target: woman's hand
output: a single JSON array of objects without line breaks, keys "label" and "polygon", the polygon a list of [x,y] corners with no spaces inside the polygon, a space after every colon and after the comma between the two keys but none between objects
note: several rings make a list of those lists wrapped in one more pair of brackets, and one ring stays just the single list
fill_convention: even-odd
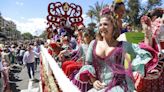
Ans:
[{"label": "woman's hand", "polygon": [[93,86],[95,89],[99,90],[104,88],[105,86],[103,82],[102,84],[99,80],[95,80],[97,81],[94,81]]},{"label": "woman's hand", "polygon": [[149,37],[150,36],[152,35],[151,30],[151,20],[148,16],[145,16],[141,17],[141,23],[144,33],[145,31],[145,36]]},{"label": "woman's hand", "polygon": [[155,79],[159,78],[162,72],[163,72],[164,62],[163,61],[159,61],[158,64],[155,69],[151,70],[146,76],[145,78],[148,79]]},{"label": "woman's hand", "polygon": [[141,24],[146,24],[147,26],[151,26],[151,19],[147,16],[142,16],[140,20]]},{"label": "woman's hand", "polygon": [[144,15],[141,19],[141,23],[143,30],[143,31],[145,35],[145,39],[144,40],[145,44],[150,45],[148,46],[152,46],[152,34],[151,21],[149,17],[145,16]]},{"label": "woman's hand", "polygon": [[150,80],[159,78],[160,74],[158,70],[156,69],[155,69],[151,71],[147,74],[146,75],[145,79],[149,79]]}]

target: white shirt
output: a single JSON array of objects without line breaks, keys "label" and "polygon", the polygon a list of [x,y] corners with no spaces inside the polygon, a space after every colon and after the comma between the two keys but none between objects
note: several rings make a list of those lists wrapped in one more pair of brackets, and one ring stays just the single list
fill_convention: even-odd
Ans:
[{"label": "white shirt", "polygon": [[[39,46],[35,46],[33,49],[34,52],[38,54],[39,54],[40,50],[40,47]],[[39,58],[39,56],[35,54],[35,58]]]},{"label": "white shirt", "polygon": [[19,56],[23,56],[25,52],[25,50],[21,49],[19,53]]},{"label": "white shirt", "polygon": [[27,51],[24,53],[23,60],[23,64],[32,63],[34,62],[35,58],[34,59],[35,53],[36,52],[30,51],[31,52]]}]

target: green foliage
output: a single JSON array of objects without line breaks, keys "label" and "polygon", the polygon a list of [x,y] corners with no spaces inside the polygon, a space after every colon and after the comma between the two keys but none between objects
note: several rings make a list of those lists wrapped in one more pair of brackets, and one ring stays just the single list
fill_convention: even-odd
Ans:
[{"label": "green foliage", "polygon": [[38,37],[45,39],[47,39],[47,31],[45,31]]},{"label": "green foliage", "polygon": [[[139,3],[142,1],[140,0],[123,0],[125,1],[125,5],[127,9],[126,15],[125,16],[124,21],[129,23],[133,25],[132,26],[140,28],[138,27],[141,27],[140,22],[140,18],[149,11],[155,8],[157,7],[155,6],[159,6],[162,5],[162,0],[149,0],[143,4]],[[102,8],[108,5],[106,4],[102,4],[104,3],[99,4],[97,1],[94,5],[95,6],[89,6],[90,9],[88,10],[87,15],[87,16],[91,18],[91,22],[93,22],[93,19],[97,21],[98,23],[100,19],[100,18],[99,14]]]},{"label": "green foliage", "polygon": [[92,23],[93,21],[94,12],[91,10],[90,9],[87,13],[87,16],[90,17],[91,21]]},{"label": "green foliage", "polygon": [[149,11],[155,8],[157,7],[155,6],[160,6],[162,4],[162,0],[148,0],[148,2],[145,2],[144,5],[140,3],[142,1],[140,0],[127,0],[126,4],[127,2],[127,11],[128,11],[126,16],[128,17],[125,18],[125,22],[126,20],[127,22],[132,24],[132,25],[136,27],[140,27],[140,18],[144,15]]},{"label": "green foliage", "polygon": [[127,14],[128,18],[129,16],[128,22],[133,25],[135,25],[139,24],[139,16],[138,18],[139,14],[139,10],[140,6],[139,0],[129,0],[128,2],[128,6],[127,10],[129,11]]},{"label": "green foliage", "polygon": [[99,2],[97,2],[93,5],[95,6],[89,6],[90,9],[88,10],[87,14],[90,18],[94,19],[98,22],[100,19],[100,18],[99,14],[102,9],[106,6],[107,6],[107,4],[103,4],[103,1],[100,5]]},{"label": "green foliage", "polygon": [[17,30],[13,30],[12,33],[14,35],[12,35],[15,40],[20,39],[21,39],[21,32]]},{"label": "green foliage", "polygon": [[147,9],[149,10],[156,6],[158,6],[162,5],[162,0],[148,0],[148,4]]},{"label": "green foliage", "polygon": [[29,40],[33,39],[33,37],[31,33],[27,32],[25,33],[23,33],[22,36],[24,39],[25,40]]},{"label": "green foliage", "polygon": [[127,41],[131,43],[138,43],[142,41],[143,39],[144,41],[144,33],[140,32],[129,32],[125,33]]}]

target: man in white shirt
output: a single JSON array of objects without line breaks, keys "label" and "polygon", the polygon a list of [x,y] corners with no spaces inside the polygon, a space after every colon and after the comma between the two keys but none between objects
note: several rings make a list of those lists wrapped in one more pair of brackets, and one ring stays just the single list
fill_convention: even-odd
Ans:
[{"label": "man in white shirt", "polygon": [[[23,64],[27,66],[27,69],[30,80],[34,80],[34,72],[35,74],[34,69],[34,65],[35,57],[34,59],[35,53],[33,50],[32,45],[30,45],[27,47],[27,51],[24,53],[23,60]],[[31,72],[32,70],[32,74],[31,76]]]},{"label": "man in white shirt", "polygon": [[36,42],[35,41],[33,51],[37,54],[35,54],[34,58],[35,56],[35,62],[34,67],[35,65],[34,69],[37,70],[37,65],[39,65],[39,56],[37,55],[35,55],[40,53],[40,47],[38,43]]}]

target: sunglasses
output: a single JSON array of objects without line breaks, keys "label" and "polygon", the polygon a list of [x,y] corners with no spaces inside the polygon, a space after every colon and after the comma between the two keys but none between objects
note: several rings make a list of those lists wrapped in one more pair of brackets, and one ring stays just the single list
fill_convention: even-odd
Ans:
[{"label": "sunglasses", "polygon": [[84,29],[78,29],[78,31],[82,31]]}]

